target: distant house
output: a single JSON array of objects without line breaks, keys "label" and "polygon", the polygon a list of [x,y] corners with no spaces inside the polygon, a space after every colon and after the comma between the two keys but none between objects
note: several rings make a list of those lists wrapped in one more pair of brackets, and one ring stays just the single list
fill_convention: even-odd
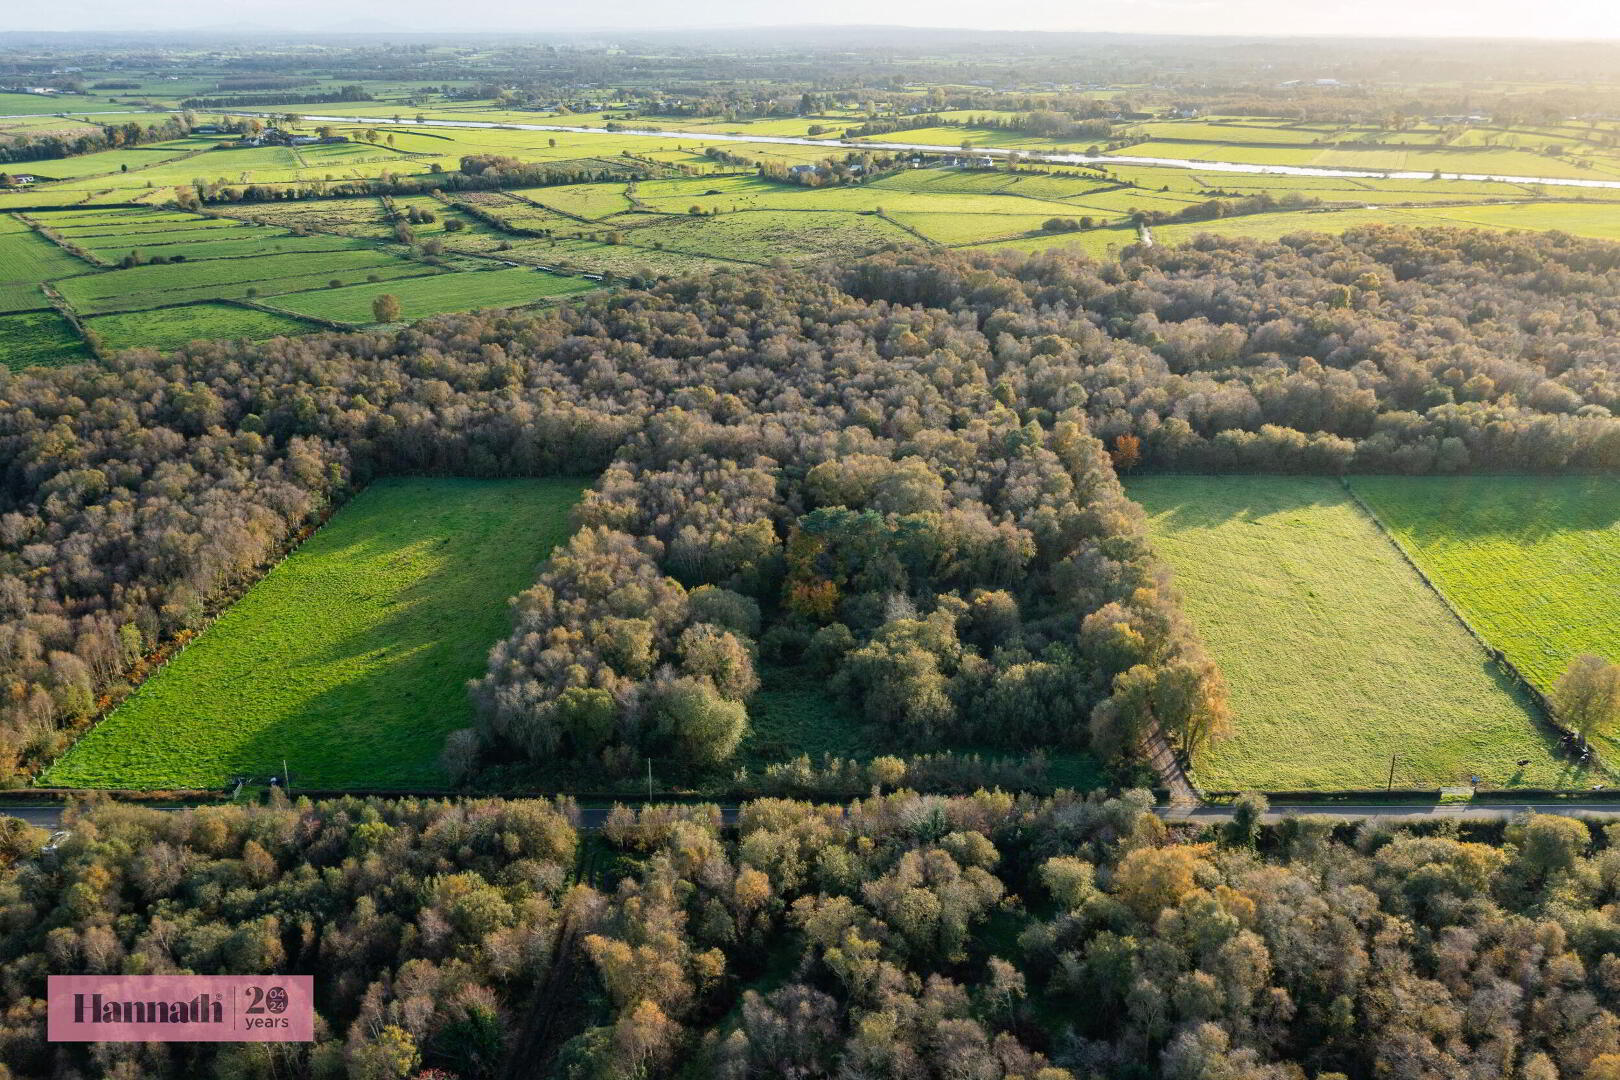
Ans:
[{"label": "distant house", "polygon": [[790,167],[788,171],[789,175],[795,177],[808,175],[817,173],[819,170],[817,165],[802,164]]},{"label": "distant house", "polygon": [[192,134],[201,135],[216,135],[221,133],[220,128],[216,125],[199,125],[192,128]]},{"label": "distant house", "polygon": [[239,144],[246,147],[277,146],[294,146],[314,144],[322,141],[319,137],[310,135],[298,135],[286,132],[272,126],[256,134],[244,135]]},{"label": "distant house", "polygon": [[37,177],[32,174],[13,174],[12,179],[13,183],[17,185],[23,185],[32,184],[37,182]]}]

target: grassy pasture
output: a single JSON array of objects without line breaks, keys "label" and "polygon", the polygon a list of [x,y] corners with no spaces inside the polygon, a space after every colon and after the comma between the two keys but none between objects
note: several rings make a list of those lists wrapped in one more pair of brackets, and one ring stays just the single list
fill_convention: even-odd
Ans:
[{"label": "grassy pasture", "polygon": [[87,327],[100,336],[107,347],[117,349],[142,347],[163,350],[175,349],[196,340],[235,339],[263,340],[280,335],[297,335],[317,329],[316,325],[290,317],[224,303],[202,303],[97,316],[85,320]]},{"label": "grassy pasture", "polygon": [[34,215],[42,222],[69,238],[87,244],[94,244],[109,239],[138,238],[150,238],[152,242],[181,241],[216,238],[206,234],[222,229],[243,228],[240,222],[207,218],[151,220],[147,218],[112,219],[76,224],[63,224],[58,221],[59,215],[47,213]]},{"label": "grassy pasture", "polygon": [[23,222],[10,215],[0,215],[0,281],[39,282],[70,275],[83,274],[95,269],[92,265],[70,254],[46,238],[33,231]]},{"label": "grassy pasture", "polygon": [[[215,212],[229,217],[255,221],[287,228],[299,227],[321,231],[340,232],[356,235],[388,236],[393,232],[381,200],[373,197],[345,199],[321,199],[303,203],[250,204],[215,208]],[[428,207],[430,202],[419,202],[420,207]],[[402,210],[407,200],[399,200]]]},{"label": "grassy pasture", "polygon": [[275,297],[273,305],[295,312],[345,322],[364,324],[372,322],[372,301],[377,295],[392,294],[400,301],[402,321],[412,321],[436,314],[531,304],[546,298],[589,291],[596,286],[590,281],[522,269],[509,269],[436,275],[432,277],[351,286],[339,289],[323,289]]},{"label": "grassy pasture", "polygon": [[39,163],[38,172],[53,179],[66,180],[109,174],[128,175],[179,158],[200,147],[171,147],[165,148],[134,148],[111,150],[71,158],[54,159]]},{"label": "grassy pasture", "polygon": [[26,281],[13,282],[0,280],[0,312],[13,312],[39,309],[49,306],[40,284]]},{"label": "grassy pasture", "polygon": [[1007,240],[996,240],[969,246],[985,249],[1031,252],[1077,249],[1094,258],[1103,258],[1110,248],[1120,248],[1139,242],[1138,230],[1132,225],[1119,225],[1080,232],[1053,233]]},{"label": "grassy pasture", "polygon": [[[70,323],[53,309],[0,315],[0,367],[18,369],[35,365],[53,365],[74,362],[88,357],[88,351]],[[0,300],[5,292],[0,289]]]},{"label": "grassy pasture", "polygon": [[113,261],[128,252],[135,251],[145,256],[182,257],[189,260],[205,260],[294,253],[314,254],[338,251],[373,250],[361,240],[342,236],[296,236],[269,227],[185,240],[154,237],[104,239],[85,246],[100,257]]},{"label": "grassy pasture", "polygon": [[1424,210],[1425,215],[1442,219],[1457,226],[1495,229],[1558,230],[1581,236],[1620,241],[1620,202],[1571,201],[1458,207],[1438,207]]},{"label": "grassy pasture", "polygon": [[631,204],[626,194],[626,183],[607,182],[519,189],[514,189],[513,193],[577,217],[596,219],[631,209]]},{"label": "grassy pasture", "polygon": [[[293,253],[243,259],[224,259],[161,265],[149,265],[82,276],[61,282],[62,293],[80,310],[91,312],[177,302],[164,297],[190,288],[219,289],[233,284],[249,287],[262,282],[261,292],[268,294],[271,280],[295,277],[313,278],[323,275],[338,280],[363,277],[377,267],[397,261],[393,255],[373,249],[314,253]],[[150,303],[138,302],[139,297],[151,297]]]},{"label": "grassy pasture", "polygon": [[1549,690],[1573,656],[1589,651],[1620,661],[1620,478],[1591,476],[1470,476],[1409,478],[1370,477],[1354,479],[1353,486],[1416,561],[1486,639],[1503,651],[1537,688]]},{"label": "grassy pasture", "polygon": [[[944,168],[906,169],[857,186],[807,188],[737,173],[699,156],[716,131],[790,133],[814,123],[859,123],[857,113],[754,122],[698,118],[670,122],[666,138],[607,133],[377,126],[395,146],[358,141],[339,146],[216,148],[221,139],[198,137],[63,160],[63,180],[0,196],[0,312],[41,306],[40,282],[54,281],[80,313],[92,317],[191,302],[302,294],[295,305],[368,320],[372,276],[387,280],[424,276],[401,292],[408,317],[469,308],[495,278],[429,284],[429,265],[400,258],[383,199],[370,197],[218,205],[205,215],[163,208],[174,187],[200,179],[271,184],[456,168],[462,154],[493,153],[589,169],[623,162],[621,152],[697,166],[700,175],[457,194],[520,229],[551,232],[550,239],[516,236],[424,195],[397,197],[395,206],[432,210],[438,221],[413,226],[418,240],[442,240],[456,269],[471,269],[471,254],[592,273],[683,272],[723,263],[855,257],[887,244],[929,243],[1038,251],[1075,246],[1098,256],[1137,239],[1123,219],[1135,209],[1169,211],[1225,193],[1303,192],[1343,206],[1319,213],[1278,213],[1157,227],[1156,242],[1177,245],[1203,233],[1272,238],[1299,231],[1337,232],[1365,223],[1501,228],[1558,228],[1580,235],[1620,239],[1620,191],[1574,195],[1520,184],[1339,177],[1265,176],[1110,163],[1107,170],[1045,165],[1042,173]],[[1423,155],[1445,158],[1445,169],[1561,174],[1577,154],[1609,154],[1577,130],[1469,131],[1442,149],[1431,145],[1441,132],[1422,126],[1399,132],[1258,118],[1211,118],[1137,125],[1175,157],[1208,148],[1210,158],[1257,162],[1337,160],[1344,164],[1411,165]],[[447,102],[419,108],[401,100],[333,105],[330,111],[355,117],[339,130],[360,139],[372,117],[416,116],[532,123],[544,116],[487,102]],[[29,205],[74,205],[80,208],[39,212],[40,219],[108,262],[137,249],[148,256],[185,256],[185,263],[104,272],[65,253],[3,211]],[[827,147],[726,142],[729,151],[780,164],[821,161]],[[947,127],[932,141],[953,148],[965,137],[1000,146],[1056,146],[1018,133]],[[1096,219],[1103,227],[1081,234],[1035,235],[1052,216]],[[35,131],[80,124],[48,115],[0,122],[0,137],[16,123]],[[608,114],[565,114],[559,123],[605,123]],[[1574,148],[1561,159],[1533,152],[1552,141]],[[879,141],[930,141],[928,131],[884,135]],[[1485,200],[1527,199],[1552,192],[1547,202],[1483,206]],[[1607,157],[1581,176],[1604,176],[1620,159]],[[110,324],[119,334],[154,320],[123,319]],[[514,303],[513,289],[491,292],[490,304]],[[97,208],[97,204],[139,201],[151,209]],[[716,216],[688,216],[693,204]],[[1149,142],[1122,152],[1153,152]],[[1428,206],[1449,200],[1483,205]]]},{"label": "grassy pasture", "polygon": [[0,116],[39,115],[67,112],[80,112],[97,107],[88,103],[86,98],[76,95],[43,95],[8,93],[0,93]]},{"label": "grassy pasture", "polygon": [[[277,277],[240,281],[226,281],[169,289],[157,287],[88,304],[75,301],[74,307],[79,311],[104,314],[117,311],[136,311],[208,300],[267,299],[278,295],[331,287],[331,281],[338,280],[342,287],[375,277],[381,280],[434,276],[438,272],[423,264],[401,259],[346,272],[334,278],[330,272],[292,273]],[[65,289],[73,285],[70,279],[61,283]]]},{"label": "grassy pasture", "polygon": [[936,213],[889,213],[889,217],[936,242],[948,245],[961,245],[979,243],[997,238],[1010,237],[1038,231],[1044,222],[1057,214],[958,214],[940,212]]},{"label": "grassy pasture", "polygon": [[1193,222],[1154,226],[1152,231],[1156,242],[1171,245],[1183,243],[1205,233],[1268,240],[1295,233],[1316,232],[1335,234],[1363,225],[1433,226],[1453,224],[1447,220],[1425,216],[1425,212],[1388,209],[1344,209],[1266,213],[1240,216],[1213,222]]},{"label": "grassy pasture", "polygon": [[567,533],[568,511],[585,487],[580,480],[419,478],[380,481],[363,492],[52,767],[45,782],[88,786],[156,788],[222,785],[235,774],[278,775],[285,756],[296,784],[308,787],[437,787],[447,782],[436,762],[445,734],[472,721],[464,682],[483,671],[487,649],[509,629],[507,599],[532,583],[536,566]]},{"label": "grassy pasture", "polygon": [[671,219],[669,223],[639,228],[628,235],[637,246],[651,246],[655,241],[674,251],[761,263],[778,257],[797,262],[829,255],[855,256],[887,243],[915,243],[917,238],[875,216],[844,212],[744,211],[710,218]]},{"label": "grassy pasture", "polygon": [[[502,258],[510,258],[540,266],[562,267],[589,273],[609,273],[623,277],[644,272],[679,274],[699,271],[728,263],[698,253],[690,254],[667,249],[661,250],[629,244],[615,245],[587,239],[562,238],[555,240],[514,241],[511,250],[500,253]],[[641,229],[627,235],[639,236]]]},{"label": "grassy pasture", "polygon": [[1323,478],[1223,476],[1137,478],[1127,489],[1147,510],[1153,543],[1172,568],[1188,613],[1226,675],[1231,693],[1234,733],[1208,750],[1197,764],[1197,776],[1207,787],[1323,790],[1383,787],[1389,780],[1392,754],[1396,787],[1454,785],[1478,774],[1489,786],[1580,787],[1586,777],[1566,760],[1486,654],[1337,481]]}]

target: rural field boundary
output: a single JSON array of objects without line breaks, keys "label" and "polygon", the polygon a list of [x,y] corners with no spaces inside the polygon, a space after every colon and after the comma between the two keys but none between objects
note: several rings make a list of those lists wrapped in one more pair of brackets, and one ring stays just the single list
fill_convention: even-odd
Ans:
[{"label": "rural field boundary", "polygon": [[41,290],[51,307],[67,320],[81,339],[97,359],[103,358],[106,350],[101,346],[99,336],[92,333],[77,312],[50,282],[43,282],[41,286]]},{"label": "rural field boundary", "polygon": [[[235,298],[216,301],[197,301],[193,303],[202,304],[219,302],[261,311],[315,324],[331,330],[343,332],[354,332],[361,328],[358,324],[349,323],[278,307],[250,298]],[[399,280],[413,280],[408,278]]]},{"label": "rural field boundary", "polygon": [[95,269],[109,269],[113,264],[64,237],[54,229],[35,219],[27,213],[17,211],[14,216],[43,238],[61,250],[81,261],[88,263]]},{"label": "rural field boundary", "polygon": [[880,219],[916,237],[929,248],[937,248],[942,246],[913,227],[895,219],[885,211],[880,208],[873,212]]},{"label": "rural field boundary", "polygon": [[[110,716],[119,706],[186,649],[269,572],[292,554],[327,524],[339,508],[359,492],[354,490],[342,503],[329,499],[314,521],[291,533],[246,579],[234,582],[204,601],[205,613],[196,628],[187,628],[146,655],[105,694],[98,700],[96,712],[70,733],[75,744]],[[87,795],[104,789],[25,788],[16,791],[37,794],[54,792],[64,795]],[[129,791],[105,789],[106,794],[142,794],[136,788]],[[40,765],[41,772],[55,763],[60,756]],[[175,798],[178,792],[166,792],[166,797]],[[11,794],[0,791],[0,797]]]},{"label": "rural field boundary", "polygon": [[1552,702],[1542,691],[1535,687],[1503,651],[1493,646],[1443,590],[1430,577],[1374,510],[1354,489],[1347,477],[1341,476],[1340,481],[1349,497],[1399,553],[1403,560],[1493,661],[1499,670],[1534,705],[1530,712],[1564,740],[1574,740],[1576,745],[1590,745],[1576,732],[1562,723]]}]

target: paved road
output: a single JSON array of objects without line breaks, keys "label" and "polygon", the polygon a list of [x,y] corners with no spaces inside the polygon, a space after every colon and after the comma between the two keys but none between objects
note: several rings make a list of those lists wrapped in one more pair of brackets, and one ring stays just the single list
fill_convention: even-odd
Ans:
[{"label": "paved road", "polygon": [[[1539,804],[1489,803],[1477,804],[1457,803],[1453,804],[1387,804],[1353,805],[1311,804],[1278,806],[1264,816],[1265,822],[1276,822],[1289,815],[1348,820],[1370,820],[1418,821],[1442,818],[1489,821],[1512,816],[1526,811],[1580,817],[1620,817],[1620,803],[1561,803]],[[1219,822],[1231,819],[1231,810],[1225,806],[1200,806],[1189,808],[1161,808],[1160,812],[1170,821]]]},{"label": "paved road", "polygon": [[[1388,820],[1399,823],[1444,818],[1479,821],[1488,821],[1512,816],[1525,811],[1579,817],[1620,818],[1620,802],[1615,803],[1457,804],[1294,805],[1277,807],[1265,815],[1264,820],[1271,824],[1289,815],[1341,820]],[[1158,812],[1171,822],[1218,823],[1231,819],[1231,810],[1224,806],[1198,806],[1194,807],[1159,807]],[[0,816],[14,816],[40,828],[55,829],[61,822],[61,806],[0,807]],[[610,811],[604,808],[586,808],[581,810],[583,828],[594,829],[603,825]],[[738,807],[723,807],[722,817],[726,824],[734,824],[738,816]],[[185,807],[157,807],[164,810],[177,810]]]}]

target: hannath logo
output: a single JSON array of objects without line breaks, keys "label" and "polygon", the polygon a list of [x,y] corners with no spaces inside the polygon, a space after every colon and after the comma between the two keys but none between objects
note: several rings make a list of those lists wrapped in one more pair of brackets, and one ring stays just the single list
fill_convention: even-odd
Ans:
[{"label": "hannath logo", "polygon": [[224,1009],[222,1001],[215,995],[201,993],[189,1001],[149,1000],[105,1000],[100,992],[88,995],[77,993],[74,997],[74,1024],[151,1023],[224,1024]]},{"label": "hannath logo", "polygon": [[313,978],[309,976],[51,976],[48,980],[48,1038],[52,1041],[310,1041],[313,1037]]}]

